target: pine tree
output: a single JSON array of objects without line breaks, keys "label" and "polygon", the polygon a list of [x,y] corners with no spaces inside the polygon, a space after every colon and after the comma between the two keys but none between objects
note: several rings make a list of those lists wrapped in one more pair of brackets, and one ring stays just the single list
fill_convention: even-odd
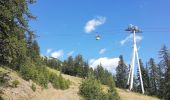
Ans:
[{"label": "pine tree", "polygon": [[149,94],[150,92],[150,82],[149,71],[147,63],[146,66],[144,70],[145,70],[145,74],[143,78],[144,82],[144,84],[145,94]]},{"label": "pine tree", "polygon": [[160,51],[160,56],[161,60],[160,65],[162,73],[162,77],[161,80],[162,78],[162,83],[161,83],[162,85],[164,81],[164,87],[162,88],[163,87],[159,88],[162,89],[159,91],[162,91],[162,95],[161,96],[165,98],[167,100],[169,100],[170,98],[170,55],[168,50],[166,46],[165,47],[164,45]]},{"label": "pine tree", "polygon": [[162,69],[161,71],[161,66],[162,65],[158,64],[158,95],[156,95],[160,98],[163,98],[163,94],[165,93],[165,80],[163,76]]},{"label": "pine tree", "polygon": [[0,3],[0,42],[0,64],[4,64],[7,65],[12,66],[13,69],[19,69],[19,66],[24,62],[26,55],[26,37],[25,39],[26,33],[31,33],[31,32],[28,26],[28,22],[29,20],[34,18],[30,12],[29,13],[28,4],[29,4],[35,3],[34,2],[33,0],[1,0]]},{"label": "pine tree", "polygon": [[157,84],[158,80],[157,79],[158,74],[157,73],[157,67],[153,58],[150,58],[149,62],[150,70],[150,86],[151,84],[150,93],[152,95],[157,95],[158,91],[158,90],[157,87],[158,89]]},{"label": "pine tree", "polygon": [[124,62],[123,57],[121,54],[119,57],[120,60],[118,65],[116,69],[116,86],[120,88],[126,88],[127,81],[128,71],[127,67]]},{"label": "pine tree", "polygon": [[32,42],[28,48],[27,50],[27,54],[32,60],[36,61],[40,56],[39,51],[40,53],[40,49],[36,40],[32,41]]},{"label": "pine tree", "polygon": [[74,73],[75,77],[76,75],[82,77],[83,72],[82,71],[84,63],[84,61],[82,55],[80,55],[80,54],[76,56],[74,62]]},{"label": "pine tree", "polygon": [[74,60],[72,56],[69,56],[67,60],[65,62],[64,60],[64,65],[62,69],[62,71],[66,74],[71,75],[75,75],[74,72]]},{"label": "pine tree", "polygon": [[[141,59],[139,59],[140,66],[141,70],[142,79],[143,81],[143,85],[145,90],[145,94],[148,94],[149,92],[150,83],[149,82],[149,76],[147,66],[145,69],[143,63]],[[141,86],[139,74],[139,68],[138,70],[138,74],[137,72],[138,76],[137,78],[138,82],[139,83],[140,83],[138,86],[137,91],[139,92],[143,91],[141,90]]]},{"label": "pine tree", "polygon": [[88,76],[89,71],[89,67],[88,62],[84,62],[84,65],[82,73],[83,72],[82,74],[84,75],[82,75],[84,78]]},{"label": "pine tree", "polygon": [[104,74],[104,69],[101,64],[99,65],[98,65],[96,69],[94,71],[96,78],[96,79],[100,80],[100,81],[102,84],[105,83],[104,76],[105,72]]}]

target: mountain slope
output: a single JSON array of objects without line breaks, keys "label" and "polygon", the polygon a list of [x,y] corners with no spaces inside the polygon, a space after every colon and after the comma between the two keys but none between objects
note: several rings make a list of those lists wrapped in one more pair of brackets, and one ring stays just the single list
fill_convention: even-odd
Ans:
[{"label": "mountain slope", "polygon": [[57,90],[55,89],[51,86],[50,85],[48,89],[45,89],[41,92],[42,93],[34,98],[32,99],[35,100],[43,100],[41,99],[46,100],[80,100],[80,96],[78,94],[78,88],[80,84],[82,79],[80,78],[67,75],[63,75],[63,76],[65,79],[69,79],[71,82],[70,88],[65,90]]},{"label": "mountain slope", "polygon": [[117,90],[121,99],[122,100],[160,100],[158,98],[144,95],[137,93],[131,92],[121,89],[117,88]]},{"label": "mountain slope", "polygon": [[[4,71],[10,71],[9,77],[10,75],[11,80],[18,80],[19,82],[19,86],[18,84],[17,88],[7,87],[8,88],[2,87],[0,87],[0,88],[3,92],[3,95],[1,92],[0,95],[6,100],[26,100],[80,100],[81,98],[78,94],[78,88],[81,83],[82,79],[80,78],[68,75],[62,74],[64,78],[70,80],[71,84],[69,89],[63,90],[57,90],[53,88],[51,84],[48,84],[48,89],[44,89],[41,87],[37,85],[36,86],[36,90],[35,92],[31,89],[32,81],[26,81],[19,77],[19,76],[15,71],[4,69],[1,67],[0,66],[0,71],[6,72]],[[158,100],[158,98],[147,96],[141,94],[130,92],[125,91],[127,90],[118,89],[117,87],[117,90],[121,99],[122,100]],[[49,71],[52,71],[58,74],[59,74],[59,72],[55,70],[49,68]],[[108,89],[108,87],[107,86],[103,86],[104,91],[107,91]]]}]

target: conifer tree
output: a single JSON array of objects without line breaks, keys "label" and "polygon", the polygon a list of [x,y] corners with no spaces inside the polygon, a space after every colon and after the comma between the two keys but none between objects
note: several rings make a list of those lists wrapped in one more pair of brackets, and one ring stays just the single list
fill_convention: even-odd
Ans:
[{"label": "conifer tree", "polygon": [[[145,94],[148,94],[149,92],[150,83],[149,80],[149,76],[147,66],[145,69],[143,63],[141,59],[139,59],[139,60],[141,71],[142,76],[143,84],[145,90]],[[138,72],[137,75],[138,73],[137,77],[138,75],[137,79],[138,83],[140,83],[137,87],[137,91],[139,92],[143,91],[141,90],[141,86],[139,74],[139,70],[138,68]]]},{"label": "conifer tree", "polygon": [[162,82],[159,84],[163,84],[164,82],[164,87],[159,88],[161,89],[160,92],[161,90],[163,94],[162,97],[163,97],[167,100],[169,100],[170,98],[170,55],[168,50],[166,46],[163,46],[160,51],[160,56],[161,60],[160,65],[162,73],[162,79],[161,77]]},{"label": "conifer tree", "polygon": [[65,62],[64,60],[64,65],[62,69],[62,70],[65,74],[74,75],[75,75],[74,72],[74,60],[72,56],[69,56],[67,60]]},{"label": "conifer tree", "polygon": [[28,5],[34,3],[34,0],[1,0],[0,3],[0,42],[0,64],[4,64],[7,65],[12,66],[13,69],[19,69],[20,63],[21,65],[24,61],[26,56],[27,47],[25,35],[30,35],[31,32],[28,26],[28,20],[36,18],[29,12]]},{"label": "conifer tree", "polygon": [[157,85],[158,77],[157,79],[158,76],[157,71],[157,67],[153,58],[150,58],[149,62],[150,70],[150,74],[149,72],[150,76],[150,86],[151,84],[150,93],[152,95],[157,95],[158,91],[157,87],[158,89]]},{"label": "conifer tree", "polygon": [[117,71],[116,76],[116,86],[120,88],[126,88],[127,80],[128,73],[128,69],[124,62],[123,57],[121,54],[119,57],[120,60],[118,65],[116,69],[116,73]]},{"label": "conifer tree", "polygon": [[96,79],[100,80],[101,83],[104,83],[105,79],[104,81],[104,76],[105,72],[104,74],[104,69],[101,64],[99,65],[98,65],[96,69],[94,71],[96,78]]},{"label": "conifer tree", "polygon": [[82,55],[81,56],[80,54],[76,56],[74,62],[74,75],[77,76],[75,75],[80,76],[82,77],[83,72],[82,71],[83,67],[82,69],[84,62]]},{"label": "conifer tree", "polygon": [[89,67],[88,62],[84,62],[84,65],[82,73],[83,71],[83,75],[82,75],[84,78],[88,76],[89,71]]}]

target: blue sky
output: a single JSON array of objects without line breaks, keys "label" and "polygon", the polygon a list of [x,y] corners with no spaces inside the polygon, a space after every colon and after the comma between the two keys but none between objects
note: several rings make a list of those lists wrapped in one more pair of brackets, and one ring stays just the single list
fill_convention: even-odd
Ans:
[{"label": "blue sky", "polygon": [[[148,61],[150,57],[154,57],[156,61],[159,61],[158,57],[158,52],[164,43],[170,50],[170,12],[170,0],[106,0],[38,0],[36,4],[30,5],[30,9],[33,14],[37,16],[37,20],[29,22],[31,29],[35,30],[36,34],[41,36],[37,39],[41,49],[41,54],[45,56],[53,56],[59,59],[64,60],[70,55],[74,56],[78,54],[82,54],[85,59],[92,63],[92,65],[101,61],[105,62],[107,68],[116,63],[118,57],[122,54],[127,64],[129,64],[131,59],[132,49],[132,41],[129,40],[130,33],[124,31],[130,23],[139,26],[143,31],[143,33],[139,33],[139,40],[138,44],[139,50],[139,56],[144,62]],[[100,41],[96,41],[95,37],[97,31],[101,37]],[[120,42],[123,40],[127,38],[123,46]],[[86,25],[89,29],[89,31],[85,30]]]}]

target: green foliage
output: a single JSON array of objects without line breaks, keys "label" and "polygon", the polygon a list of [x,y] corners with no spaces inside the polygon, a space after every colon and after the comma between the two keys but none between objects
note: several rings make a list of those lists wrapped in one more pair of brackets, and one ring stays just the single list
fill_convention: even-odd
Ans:
[{"label": "green foliage", "polygon": [[32,82],[31,88],[35,93],[36,90],[36,85],[33,83]]},{"label": "green foliage", "polygon": [[150,92],[151,95],[157,95],[158,91],[157,87],[158,89],[157,85],[158,75],[157,67],[153,58],[151,58],[149,62],[150,70],[150,83],[151,87]]},{"label": "green foliage", "polygon": [[163,93],[161,94],[159,94],[159,96],[165,98],[163,99],[169,100],[170,98],[170,54],[166,46],[163,46],[160,51],[160,56],[161,60],[159,65],[160,67],[160,71],[161,75],[160,73],[161,77],[160,82],[160,87],[159,92]]},{"label": "green foliage", "polygon": [[44,60],[44,61],[48,67],[49,66],[51,68],[58,70],[60,70],[62,63],[61,61],[55,58],[50,58],[49,60],[46,56]]},{"label": "green foliage", "polygon": [[0,86],[8,85],[9,77],[8,72],[6,72],[0,71]]},{"label": "green foliage", "polygon": [[48,87],[48,78],[45,76],[47,75],[45,75],[41,72],[40,74],[39,72],[38,79],[39,80],[36,80],[37,83],[46,88]]},{"label": "green foliage", "polygon": [[18,80],[14,80],[13,82],[12,80],[12,87],[16,88],[19,84],[19,81]]},{"label": "green foliage", "polygon": [[26,57],[27,45],[27,41],[26,43],[27,37],[24,35],[30,36],[30,31],[28,26],[28,22],[29,20],[34,18],[29,11],[28,6],[29,3],[33,3],[27,1],[34,1],[32,0],[1,0],[0,7],[0,17],[1,15],[0,23],[1,21],[0,27],[1,31],[0,32],[0,64],[7,65],[11,67],[12,69],[19,70],[20,64],[25,61],[24,57]]},{"label": "green foliage", "polygon": [[85,79],[82,83],[79,88],[79,94],[86,100],[106,100],[106,98],[103,98],[106,96],[102,96],[105,94],[102,92],[101,84],[97,80],[88,78],[89,79]]},{"label": "green foliage", "polygon": [[89,69],[89,67],[88,62],[85,62],[82,56],[83,55],[78,54],[80,55],[78,55],[74,58],[71,56],[67,57],[69,58],[63,62],[63,65],[61,71],[66,74],[74,76],[82,77],[83,78],[87,77]]},{"label": "green foliage", "polygon": [[69,80],[65,80],[60,73],[59,78],[60,87],[61,89],[65,89],[69,88],[69,84],[70,84]]},{"label": "green foliage", "polygon": [[[152,95],[156,96],[162,99],[169,100],[170,98],[169,93],[170,95],[170,87],[169,89],[170,85],[170,55],[168,50],[166,46],[163,46],[160,51],[159,50],[161,60],[160,60],[159,64],[156,64],[153,58],[150,59],[145,68],[144,67],[142,61],[141,63],[141,59],[140,61],[142,76],[145,90],[145,94]],[[135,87],[135,91],[136,90],[136,86],[137,84],[137,89],[140,90],[139,87],[141,86],[135,81],[140,80],[139,79],[138,77],[137,80],[136,79],[134,80],[135,84],[134,83]]]},{"label": "green foliage", "polygon": [[22,77],[26,80],[31,80],[29,79],[35,80],[37,78],[36,73],[38,73],[35,66],[33,62],[30,61],[30,59],[27,59],[25,63],[21,65],[23,66],[20,67],[20,73]]},{"label": "green foliage", "polygon": [[[149,71],[148,67],[149,67],[151,66],[146,66],[146,67],[145,69],[143,63],[141,59],[139,59],[140,66],[141,72],[143,83],[144,88],[145,90],[145,94],[149,95],[151,90],[150,85]],[[134,91],[141,93],[142,92],[140,80],[139,69],[137,69],[137,77],[135,85]]]},{"label": "green foliage", "polygon": [[128,71],[127,67],[124,62],[123,57],[121,54],[119,58],[120,59],[119,63],[116,69],[116,86],[120,88],[126,88],[127,80],[128,77],[126,76],[128,76],[128,72],[126,71]]},{"label": "green foliage", "polygon": [[[1,21],[0,28],[0,64],[9,66],[10,68],[15,70],[20,73],[21,76],[26,80],[32,80],[36,83],[46,88],[47,88],[49,81],[53,83],[56,88],[66,89],[69,88],[69,81],[64,79],[61,75],[59,76],[55,75],[49,76],[51,75],[48,70],[46,66],[47,65],[56,69],[60,65],[61,67],[61,62],[53,59],[45,62],[45,60],[40,57],[40,49],[36,40],[35,39],[36,35],[29,28],[28,23],[30,19],[35,19],[35,18],[29,11],[28,4],[32,4],[36,1],[34,0],[1,0],[0,3],[0,23]],[[6,82],[5,78],[0,76],[0,81],[4,83]],[[15,86],[13,87],[17,86],[17,81],[15,81],[11,83]]]},{"label": "green foliage", "polygon": [[98,65],[96,69],[95,68],[94,72],[96,79],[100,80],[100,82],[104,84],[105,82],[105,78],[104,74],[105,76],[104,69],[101,64],[99,65]]},{"label": "green foliage", "polygon": [[70,81],[69,80],[65,80],[60,73],[59,77],[56,73],[50,72],[49,79],[49,80],[52,84],[54,88],[59,89],[64,89],[62,90],[67,89],[68,89],[70,84]]},{"label": "green foliage", "polygon": [[82,83],[79,88],[79,94],[86,100],[118,100],[120,99],[115,89],[115,87],[113,83],[112,85],[110,84],[108,93],[104,93],[102,88],[101,85],[100,81],[97,80],[90,77],[91,78],[86,78]]}]

